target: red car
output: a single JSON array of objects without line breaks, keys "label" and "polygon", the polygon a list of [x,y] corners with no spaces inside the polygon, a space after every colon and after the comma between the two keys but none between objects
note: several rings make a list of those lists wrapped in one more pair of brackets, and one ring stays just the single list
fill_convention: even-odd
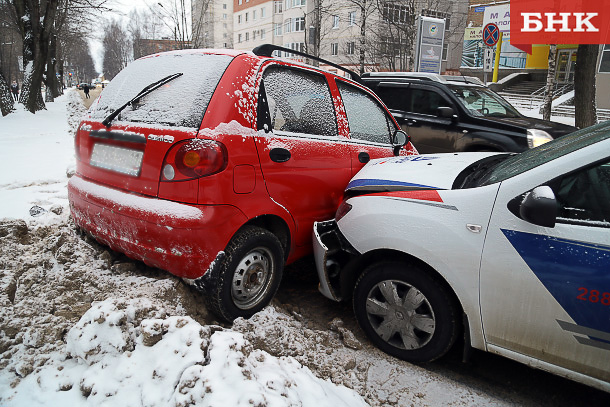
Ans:
[{"label": "red car", "polygon": [[147,56],[131,63],[111,81],[80,125],[75,140],[77,162],[76,173],[69,182],[69,200],[74,223],[101,242],[147,264],[167,270],[205,291],[209,309],[226,320],[253,315],[271,300],[280,283],[283,266],[311,252],[312,222],[333,217],[349,179],[371,158],[417,153],[382,102],[361,84],[311,66],[270,56],[273,51],[296,52],[279,47],[263,46],[249,52],[226,50],[185,50]]}]

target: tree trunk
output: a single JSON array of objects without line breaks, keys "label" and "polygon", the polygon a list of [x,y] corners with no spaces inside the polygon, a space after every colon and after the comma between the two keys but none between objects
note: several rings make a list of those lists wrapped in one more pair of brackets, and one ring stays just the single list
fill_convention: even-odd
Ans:
[{"label": "tree trunk", "polygon": [[578,46],[574,84],[575,125],[580,128],[588,127],[597,123],[596,104],[596,87],[595,83],[596,79],[595,75],[598,55],[599,51],[599,45],[595,44],[581,44]]},{"label": "tree trunk", "polygon": [[[46,71],[46,82],[47,88],[51,91],[50,95],[50,99],[45,101],[52,101],[57,97],[61,95],[59,83],[57,76],[57,35],[52,35],[50,43],[49,50],[47,58]],[[49,99],[49,96],[47,95],[46,99]]]},{"label": "tree trunk", "polygon": [[546,84],[542,109],[542,115],[544,120],[550,120],[552,107],[553,93],[556,80],[556,65],[557,45],[553,44],[549,47],[548,62],[548,68]]},{"label": "tree trunk", "polygon": [[0,72],[0,111],[3,117],[7,115],[12,111],[14,107],[14,103],[13,98],[10,91],[9,85],[4,76]]},{"label": "tree trunk", "polygon": [[361,14],[360,38],[359,61],[359,67],[360,65],[359,72],[361,76],[364,72],[365,58],[366,36],[366,18],[367,4],[367,0],[363,0],[360,6]]},{"label": "tree trunk", "polygon": [[51,37],[54,32],[54,22],[59,0],[47,0],[43,8],[40,3],[22,0],[12,0],[20,32],[23,40],[23,61],[25,72],[20,101],[28,111],[34,113],[45,108],[44,102],[42,98],[41,87],[45,70]]}]

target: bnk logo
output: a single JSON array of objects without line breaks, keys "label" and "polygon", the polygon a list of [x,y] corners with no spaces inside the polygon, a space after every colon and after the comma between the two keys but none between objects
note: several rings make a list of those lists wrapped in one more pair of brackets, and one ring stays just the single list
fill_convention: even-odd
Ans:
[{"label": "bnk logo", "polygon": [[610,43],[610,0],[518,0],[511,0],[510,7],[511,22],[510,43],[524,50],[528,44],[531,50],[531,44],[605,44]]},{"label": "bnk logo", "polygon": [[[590,20],[600,14],[595,12],[588,13],[525,13],[521,13],[524,25],[521,29],[522,32],[538,32],[542,31],[547,32],[599,32],[599,30]],[[545,18],[543,23],[543,14]]]}]

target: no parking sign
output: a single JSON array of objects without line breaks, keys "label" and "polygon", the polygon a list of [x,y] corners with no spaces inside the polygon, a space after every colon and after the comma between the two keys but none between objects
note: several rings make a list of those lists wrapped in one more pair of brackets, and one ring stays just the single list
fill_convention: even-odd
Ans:
[{"label": "no parking sign", "polygon": [[484,26],[483,32],[483,41],[487,46],[492,47],[496,45],[499,39],[500,33],[499,29],[497,25],[493,23],[489,23]]}]

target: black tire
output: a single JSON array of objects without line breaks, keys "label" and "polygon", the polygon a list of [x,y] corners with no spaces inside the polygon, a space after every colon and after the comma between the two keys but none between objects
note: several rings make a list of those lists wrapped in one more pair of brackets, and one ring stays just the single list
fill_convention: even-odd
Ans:
[{"label": "black tire", "polygon": [[[388,261],[374,264],[368,267],[359,278],[354,289],[353,304],[356,317],[361,327],[372,342],[383,351],[397,358],[415,363],[423,363],[430,362],[441,357],[448,352],[457,339],[460,327],[458,309],[447,289],[422,269],[406,263]],[[406,302],[407,297],[418,300],[416,304]]]},{"label": "black tire", "polygon": [[281,243],[275,235],[264,229],[252,226],[245,226],[232,238],[225,250],[225,257],[216,273],[213,272],[206,288],[206,301],[209,309],[219,317],[229,322],[239,317],[247,318],[264,308],[271,301],[279,286],[283,272],[284,262],[283,249]]}]

